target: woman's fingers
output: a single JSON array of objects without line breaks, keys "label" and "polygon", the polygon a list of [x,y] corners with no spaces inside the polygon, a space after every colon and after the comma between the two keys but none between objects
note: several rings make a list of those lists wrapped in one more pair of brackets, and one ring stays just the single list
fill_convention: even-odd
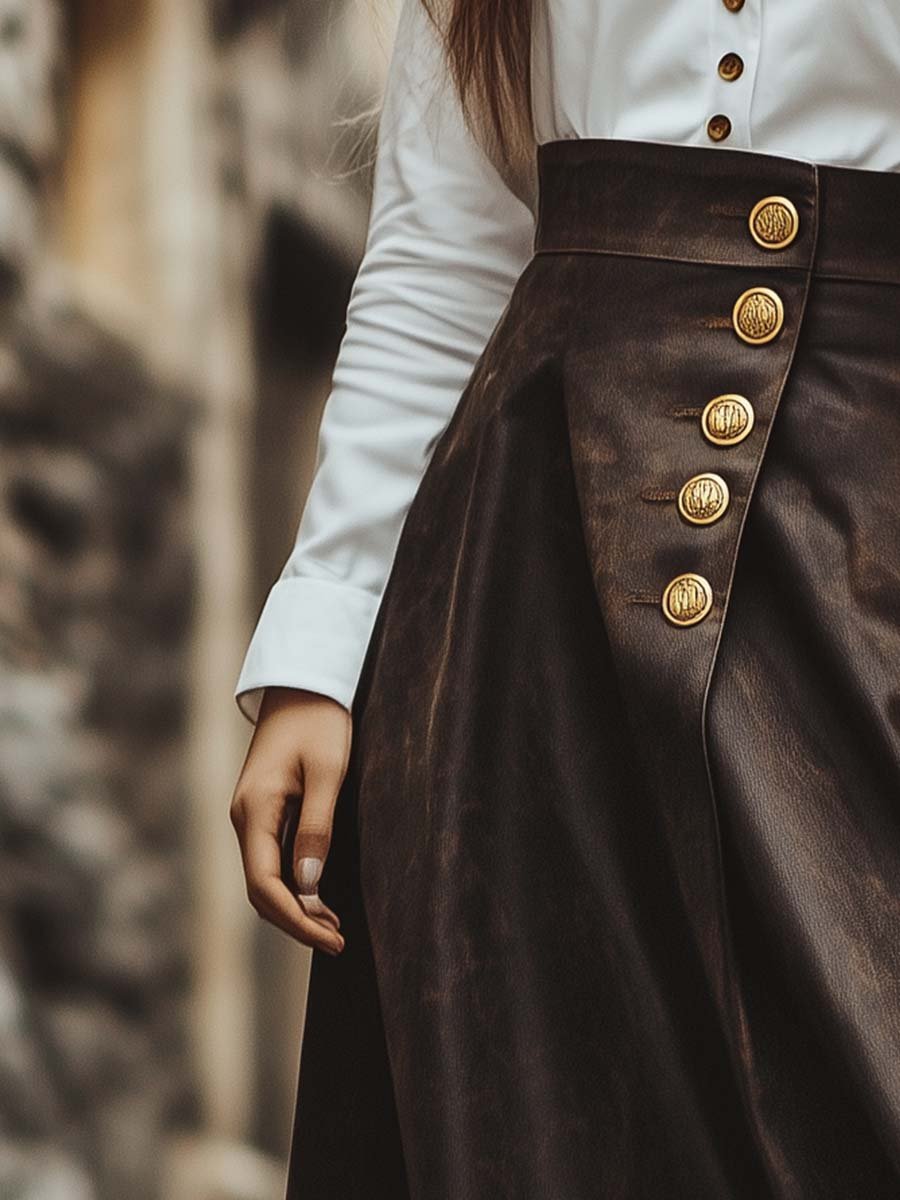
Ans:
[{"label": "woman's fingers", "polygon": [[331,922],[306,913],[298,901],[279,878],[269,876],[260,884],[258,910],[262,916],[296,939],[313,948],[317,948],[333,955],[339,954],[344,947],[344,939]]},{"label": "woman's fingers", "polygon": [[316,891],[323,867],[331,842],[334,812],[345,769],[343,761],[339,759],[334,761],[310,757],[303,765],[303,795],[293,852],[293,871],[298,890],[305,895]]},{"label": "woman's fingers", "polygon": [[344,776],[345,764],[342,758],[333,762],[321,760],[309,760],[304,766],[303,797],[293,849],[293,871],[297,889],[297,899],[308,915],[340,924],[336,914],[318,896],[318,885],[331,842],[335,806]]},{"label": "woman's fingers", "polygon": [[251,904],[259,914],[304,944],[336,954],[343,950],[344,940],[337,930],[337,918],[323,913],[316,914],[308,912],[281,879],[280,829],[285,797],[279,795],[268,798],[257,797],[241,806],[235,822],[238,831],[248,895]]},{"label": "woman's fingers", "polygon": [[337,916],[320,898],[317,892],[310,894],[297,893],[296,898],[305,912],[311,917],[328,921],[334,925],[336,929],[340,929],[340,922]]}]

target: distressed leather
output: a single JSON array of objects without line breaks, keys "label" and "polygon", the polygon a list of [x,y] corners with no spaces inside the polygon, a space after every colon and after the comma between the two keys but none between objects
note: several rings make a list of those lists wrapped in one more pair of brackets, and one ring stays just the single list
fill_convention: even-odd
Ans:
[{"label": "distressed leather", "polygon": [[[320,892],[342,917],[347,943],[342,957],[314,956],[287,1197],[296,1200],[895,1200],[900,1192],[900,248],[900,176],[721,147],[590,139],[544,143],[537,152],[540,193],[535,249],[431,459],[407,517],[354,702],[354,740]],[[730,321],[737,295],[759,283],[783,297],[784,327],[769,344],[747,345]],[[754,404],[755,428],[741,443],[723,448],[703,438],[698,417],[709,398],[738,391]],[[799,236],[783,251],[761,249],[748,234],[748,210],[764,195],[786,195],[800,212]],[[710,526],[689,525],[673,500],[684,480],[704,469],[722,474],[732,493],[727,513]],[[701,572],[713,586],[713,610],[695,626],[674,627],[659,609],[665,583],[683,570]]]}]

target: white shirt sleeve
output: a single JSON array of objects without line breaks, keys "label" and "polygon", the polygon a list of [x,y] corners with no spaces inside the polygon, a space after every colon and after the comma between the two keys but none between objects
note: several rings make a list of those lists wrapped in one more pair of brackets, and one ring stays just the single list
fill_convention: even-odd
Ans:
[{"label": "white shirt sleeve", "polygon": [[317,465],[290,556],[268,594],[246,652],[234,694],[242,714],[255,723],[265,685],[303,688],[326,694],[350,708],[405,516],[439,435],[443,431],[533,249],[534,215],[509,189],[465,126],[438,38],[420,0],[403,0],[379,122],[372,200],[365,251],[351,291],[346,324],[320,426]]}]

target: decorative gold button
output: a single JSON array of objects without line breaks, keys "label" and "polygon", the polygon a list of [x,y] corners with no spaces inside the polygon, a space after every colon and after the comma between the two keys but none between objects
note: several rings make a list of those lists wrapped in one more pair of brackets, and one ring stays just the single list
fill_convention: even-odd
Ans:
[{"label": "decorative gold button", "polygon": [[726,138],[729,134],[732,127],[732,123],[727,115],[719,113],[710,117],[707,123],[707,133],[711,140],[716,141],[720,141]]},{"label": "decorative gold button", "polygon": [[677,576],[667,585],[662,598],[662,609],[665,616],[671,623],[682,626],[692,625],[703,619],[712,607],[712,588],[704,576],[689,572]]},{"label": "decorative gold button", "polygon": [[744,396],[734,393],[726,393],[715,397],[707,403],[701,416],[701,426],[704,436],[711,442],[717,445],[734,445],[743,440],[752,430],[755,417],[753,406]]},{"label": "decorative gold button", "polygon": [[723,0],[724,5],[729,11],[736,12],[743,8],[744,0]]},{"label": "decorative gold button", "polygon": [[724,514],[729,503],[730,495],[727,483],[720,475],[710,472],[705,472],[692,477],[684,483],[678,495],[677,504],[679,512],[689,522],[700,525],[711,524],[717,520]]},{"label": "decorative gold button", "polygon": [[754,286],[743,292],[736,301],[733,308],[732,319],[735,332],[745,341],[751,344],[761,344],[772,340],[779,332],[783,324],[784,314],[782,299],[773,289],[762,286]]},{"label": "decorative gold button", "polygon": [[728,52],[721,57],[717,66],[719,76],[727,81],[733,81],[740,77],[743,71],[744,64],[740,55],[733,52]]},{"label": "decorative gold button", "polygon": [[796,237],[799,227],[799,215],[795,206],[789,199],[783,196],[767,196],[758,201],[753,207],[749,215],[748,222],[751,235],[760,246],[767,249],[781,249],[790,244]]}]

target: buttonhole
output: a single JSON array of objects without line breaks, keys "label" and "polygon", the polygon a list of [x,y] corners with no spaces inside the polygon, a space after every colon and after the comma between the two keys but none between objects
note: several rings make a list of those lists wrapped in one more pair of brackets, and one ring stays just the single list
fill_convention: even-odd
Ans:
[{"label": "buttonhole", "polygon": [[656,605],[660,604],[662,598],[661,593],[655,593],[639,591],[626,593],[626,602],[634,604],[649,604]]}]

